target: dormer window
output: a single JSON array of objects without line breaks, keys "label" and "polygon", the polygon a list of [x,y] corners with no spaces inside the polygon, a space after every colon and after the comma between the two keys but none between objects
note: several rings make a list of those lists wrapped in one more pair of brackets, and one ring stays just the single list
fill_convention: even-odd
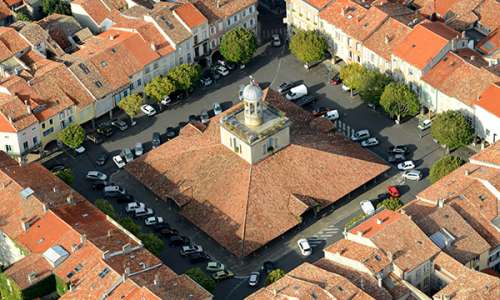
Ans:
[{"label": "dormer window", "polygon": [[98,88],[102,88],[103,86],[101,82],[100,81],[96,81],[95,84]]}]

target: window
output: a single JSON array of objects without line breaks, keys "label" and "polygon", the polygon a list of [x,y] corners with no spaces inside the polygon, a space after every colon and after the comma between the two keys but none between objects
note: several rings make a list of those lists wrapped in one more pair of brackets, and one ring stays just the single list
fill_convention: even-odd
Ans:
[{"label": "window", "polygon": [[192,58],[191,53],[188,53],[187,55],[187,59],[188,63],[191,63],[192,62]]},{"label": "window", "polygon": [[183,57],[180,57],[179,60],[179,64],[183,64]]},{"label": "window", "polygon": [[214,26],[211,26],[210,29],[210,33],[211,35],[215,34],[216,30]]},{"label": "window", "polygon": [[231,22],[230,23],[230,19],[227,20],[227,25],[230,26]]},{"label": "window", "polygon": [[374,59],[374,54],[372,53],[370,53],[370,61],[373,62],[374,62],[375,58]]},{"label": "window", "polygon": [[237,15],[236,15],[234,16],[233,17],[233,22],[236,23],[238,18],[237,19]]},{"label": "window", "polygon": [[337,30],[337,32],[335,32],[335,38],[336,40],[340,40],[340,34]]},{"label": "window", "polygon": [[250,25],[252,28],[254,24],[254,20],[252,19],[250,19]]},{"label": "window", "polygon": [[23,144],[23,149],[26,150],[28,149],[28,143],[26,140]]},{"label": "window", "polygon": [[46,125],[47,124],[43,123],[41,125],[42,129],[45,129]]},{"label": "window", "polygon": [[33,137],[33,143],[35,146],[38,142],[37,137]]},{"label": "window", "polygon": [[69,116],[68,121],[68,123],[72,123],[74,120],[72,116]]},{"label": "window", "polygon": [[139,88],[142,84],[142,81],[143,80],[139,79],[136,81],[136,84]]},{"label": "window", "polygon": [[60,120],[60,125],[61,129],[62,129],[66,128],[66,124],[67,125],[65,121],[63,119],[61,122]]},{"label": "window", "polygon": [[211,48],[214,49],[216,48],[216,44],[215,40],[212,40],[211,43]]},{"label": "window", "polygon": [[242,17],[245,17],[246,15],[246,11],[245,9],[242,13]]},{"label": "window", "polygon": [[12,150],[12,149],[11,145],[5,145],[6,152],[11,152]]},{"label": "window", "polygon": [[150,71],[150,69],[148,65],[146,68],[145,66],[145,73],[149,73]]},{"label": "window", "polygon": [[253,6],[249,7],[249,13],[252,13],[253,11]]},{"label": "window", "polygon": [[155,70],[158,69],[159,65],[158,66],[158,62],[155,62],[154,64],[154,68]]},{"label": "window", "polygon": [[50,128],[43,132],[43,136],[47,136],[54,132],[54,130],[52,126],[51,128]]},{"label": "window", "polygon": [[53,125],[53,119],[49,119],[49,124],[52,125]]},{"label": "window", "polygon": [[59,115],[59,117],[60,119],[64,119],[64,112],[60,112]]}]

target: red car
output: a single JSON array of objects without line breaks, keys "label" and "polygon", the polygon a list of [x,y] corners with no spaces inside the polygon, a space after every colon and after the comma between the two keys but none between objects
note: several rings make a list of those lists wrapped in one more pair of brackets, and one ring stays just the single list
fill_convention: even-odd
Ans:
[{"label": "red car", "polygon": [[340,77],[338,73],[337,74],[333,76],[330,80],[330,84],[333,85],[338,85],[342,83],[342,79],[341,81]]},{"label": "red car", "polygon": [[396,198],[401,196],[400,192],[396,186],[388,186],[387,189],[388,193],[390,196]]}]

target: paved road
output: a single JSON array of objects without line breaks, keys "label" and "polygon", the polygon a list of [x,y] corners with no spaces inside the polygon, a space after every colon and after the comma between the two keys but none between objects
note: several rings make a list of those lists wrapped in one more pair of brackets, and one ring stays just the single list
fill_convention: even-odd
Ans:
[{"label": "paved road", "polygon": [[[176,213],[174,208],[164,202],[159,201],[147,190],[124,172],[117,170],[111,160],[102,168],[95,167],[94,158],[103,151],[115,156],[123,147],[131,147],[137,142],[144,142],[148,151],[153,131],[165,133],[165,129],[187,119],[190,114],[197,114],[218,102],[228,106],[237,101],[239,86],[248,82],[248,75],[252,75],[263,85],[276,88],[282,81],[304,79],[312,93],[316,93],[320,99],[315,105],[332,107],[341,111],[341,120],[355,130],[367,128],[381,141],[382,145],[369,149],[384,159],[387,155],[385,151],[390,145],[407,144],[411,146],[413,158],[426,175],[433,162],[443,154],[443,150],[434,143],[429,135],[420,137],[416,128],[417,122],[414,118],[398,126],[381,112],[371,110],[359,99],[341,91],[339,87],[328,86],[328,70],[322,64],[308,71],[282,48],[271,48],[261,47],[258,55],[244,70],[238,70],[209,88],[199,89],[183,104],[163,112],[153,117],[138,117],[137,125],[124,132],[118,132],[110,139],[99,146],[86,144],[88,152],[76,158],[62,155],[46,163],[47,166],[61,162],[71,167],[76,175],[74,188],[92,201],[101,196],[99,192],[92,191],[84,178],[86,172],[91,169],[97,169],[112,175],[112,180],[124,186],[139,200],[154,208],[157,214],[165,217],[170,224],[192,240],[202,245],[211,256],[229,266],[238,276],[234,279],[225,281],[219,284],[215,294],[217,299],[241,299],[253,291],[246,283],[246,275],[255,270],[266,260],[274,260],[278,267],[289,270],[306,260],[313,261],[321,257],[323,248],[341,238],[344,225],[350,218],[359,213],[359,202],[366,199],[373,199],[390,184],[400,184],[404,193],[402,198],[404,202],[411,200],[414,195],[429,185],[427,178],[419,182],[402,183],[398,170],[392,169],[388,174],[387,180],[369,189],[364,193],[341,206],[335,208],[318,221],[312,221],[299,227],[284,235],[282,239],[271,243],[246,259],[238,259],[229,253],[187,221]],[[176,272],[180,273],[193,266],[189,261],[179,256],[177,248],[167,247],[161,256],[164,262]],[[314,253],[306,259],[300,256],[295,246],[297,239],[302,237],[308,238],[314,247]],[[119,214],[125,215],[123,207],[114,203],[116,209]]]}]

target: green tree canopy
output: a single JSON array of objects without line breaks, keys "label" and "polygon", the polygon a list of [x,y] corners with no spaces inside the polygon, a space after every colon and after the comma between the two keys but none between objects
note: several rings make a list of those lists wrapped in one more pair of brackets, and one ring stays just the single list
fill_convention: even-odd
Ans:
[{"label": "green tree canopy", "polygon": [[75,149],[79,147],[83,142],[85,138],[85,131],[80,125],[76,124],[71,124],[60,132],[58,137],[61,142],[65,145],[72,149]]},{"label": "green tree canopy", "polygon": [[171,69],[168,73],[168,77],[175,85],[176,89],[186,91],[193,87],[193,86],[199,79],[201,75],[201,67],[197,64],[183,64]]},{"label": "green tree canopy", "polygon": [[403,204],[400,200],[399,198],[395,198],[391,197],[389,198],[384,200],[380,203],[377,206],[377,208],[381,207],[385,207],[386,209],[394,211],[398,209],[403,206]]},{"label": "green tree canopy", "polygon": [[440,144],[445,145],[450,149],[454,149],[468,144],[472,141],[474,132],[471,125],[467,120],[463,114],[457,111],[447,111],[437,115],[432,122],[431,132],[434,139],[436,139]]},{"label": "green tree canopy", "polygon": [[75,178],[73,173],[71,169],[69,168],[65,168],[65,169],[55,172],[54,175],[55,175],[65,182],[66,184],[71,185],[73,184]]},{"label": "green tree canopy", "polygon": [[147,95],[153,99],[157,102],[160,102],[164,97],[168,96],[175,91],[175,85],[168,77],[163,77],[157,76],[146,85],[144,90],[146,95]]},{"label": "green tree canopy", "polygon": [[196,282],[208,291],[208,292],[213,293],[213,290],[214,292],[216,286],[216,282],[209,276],[203,272],[200,268],[190,268],[184,273],[187,275],[193,280]]},{"label": "green tree canopy", "polygon": [[256,50],[257,41],[254,32],[248,29],[242,27],[238,27],[231,30],[223,35],[219,49],[223,57],[230,62],[246,64],[253,56]]},{"label": "green tree canopy", "polygon": [[30,22],[32,21],[31,17],[26,14],[22,12],[17,12],[16,14],[15,12],[15,17],[17,21],[23,21]]},{"label": "green tree canopy", "polygon": [[68,15],[71,16],[71,10],[70,3],[69,1],[59,0],[42,0],[42,10],[46,15],[50,15],[55,13],[58,14]]},{"label": "green tree canopy", "polygon": [[143,100],[141,96],[137,94],[132,94],[124,98],[118,103],[118,107],[120,108],[132,119],[139,113],[141,105],[143,104]]},{"label": "green tree canopy", "polygon": [[345,85],[351,88],[351,97],[352,95],[352,90],[358,90],[362,87],[365,74],[365,69],[360,64],[354,63],[350,63],[341,67],[339,75]]},{"label": "green tree canopy", "polygon": [[269,285],[277,281],[286,275],[286,273],[284,270],[280,269],[276,269],[272,271],[267,275],[265,283],[267,285]]},{"label": "green tree canopy", "polygon": [[392,117],[396,117],[399,124],[400,118],[417,114],[420,108],[420,104],[416,95],[407,85],[400,83],[392,82],[386,86],[382,95],[380,99],[380,103],[386,112]]},{"label": "green tree canopy", "polygon": [[103,213],[116,220],[117,218],[116,212],[115,212],[114,208],[109,201],[102,199],[97,199],[95,202],[95,206],[103,212]]},{"label": "green tree canopy", "polygon": [[431,183],[435,183],[436,182],[443,177],[447,175],[465,163],[463,159],[455,156],[447,155],[435,162],[431,168],[429,176]]},{"label": "green tree canopy", "polygon": [[391,81],[390,77],[375,70],[364,69],[361,73],[361,81],[357,83],[359,84],[357,89],[362,100],[368,103],[372,103],[378,105],[380,102],[380,98],[383,93],[385,88]]},{"label": "green tree canopy", "polygon": [[145,248],[147,249],[154,254],[154,255],[159,256],[165,247],[165,244],[163,240],[162,240],[157,236],[153,233],[147,233],[145,234],[140,234],[139,237],[143,243]]},{"label": "green tree canopy", "polygon": [[139,236],[140,232],[140,226],[136,224],[132,218],[130,217],[126,217],[119,220],[120,225],[122,226],[135,236]]},{"label": "green tree canopy", "polygon": [[304,63],[311,63],[323,59],[327,50],[328,50],[328,45],[324,37],[321,36],[319,32],[315,31],[306,31],[300,30],[292,36],[289,47],[292,54],[299,60]]}]

